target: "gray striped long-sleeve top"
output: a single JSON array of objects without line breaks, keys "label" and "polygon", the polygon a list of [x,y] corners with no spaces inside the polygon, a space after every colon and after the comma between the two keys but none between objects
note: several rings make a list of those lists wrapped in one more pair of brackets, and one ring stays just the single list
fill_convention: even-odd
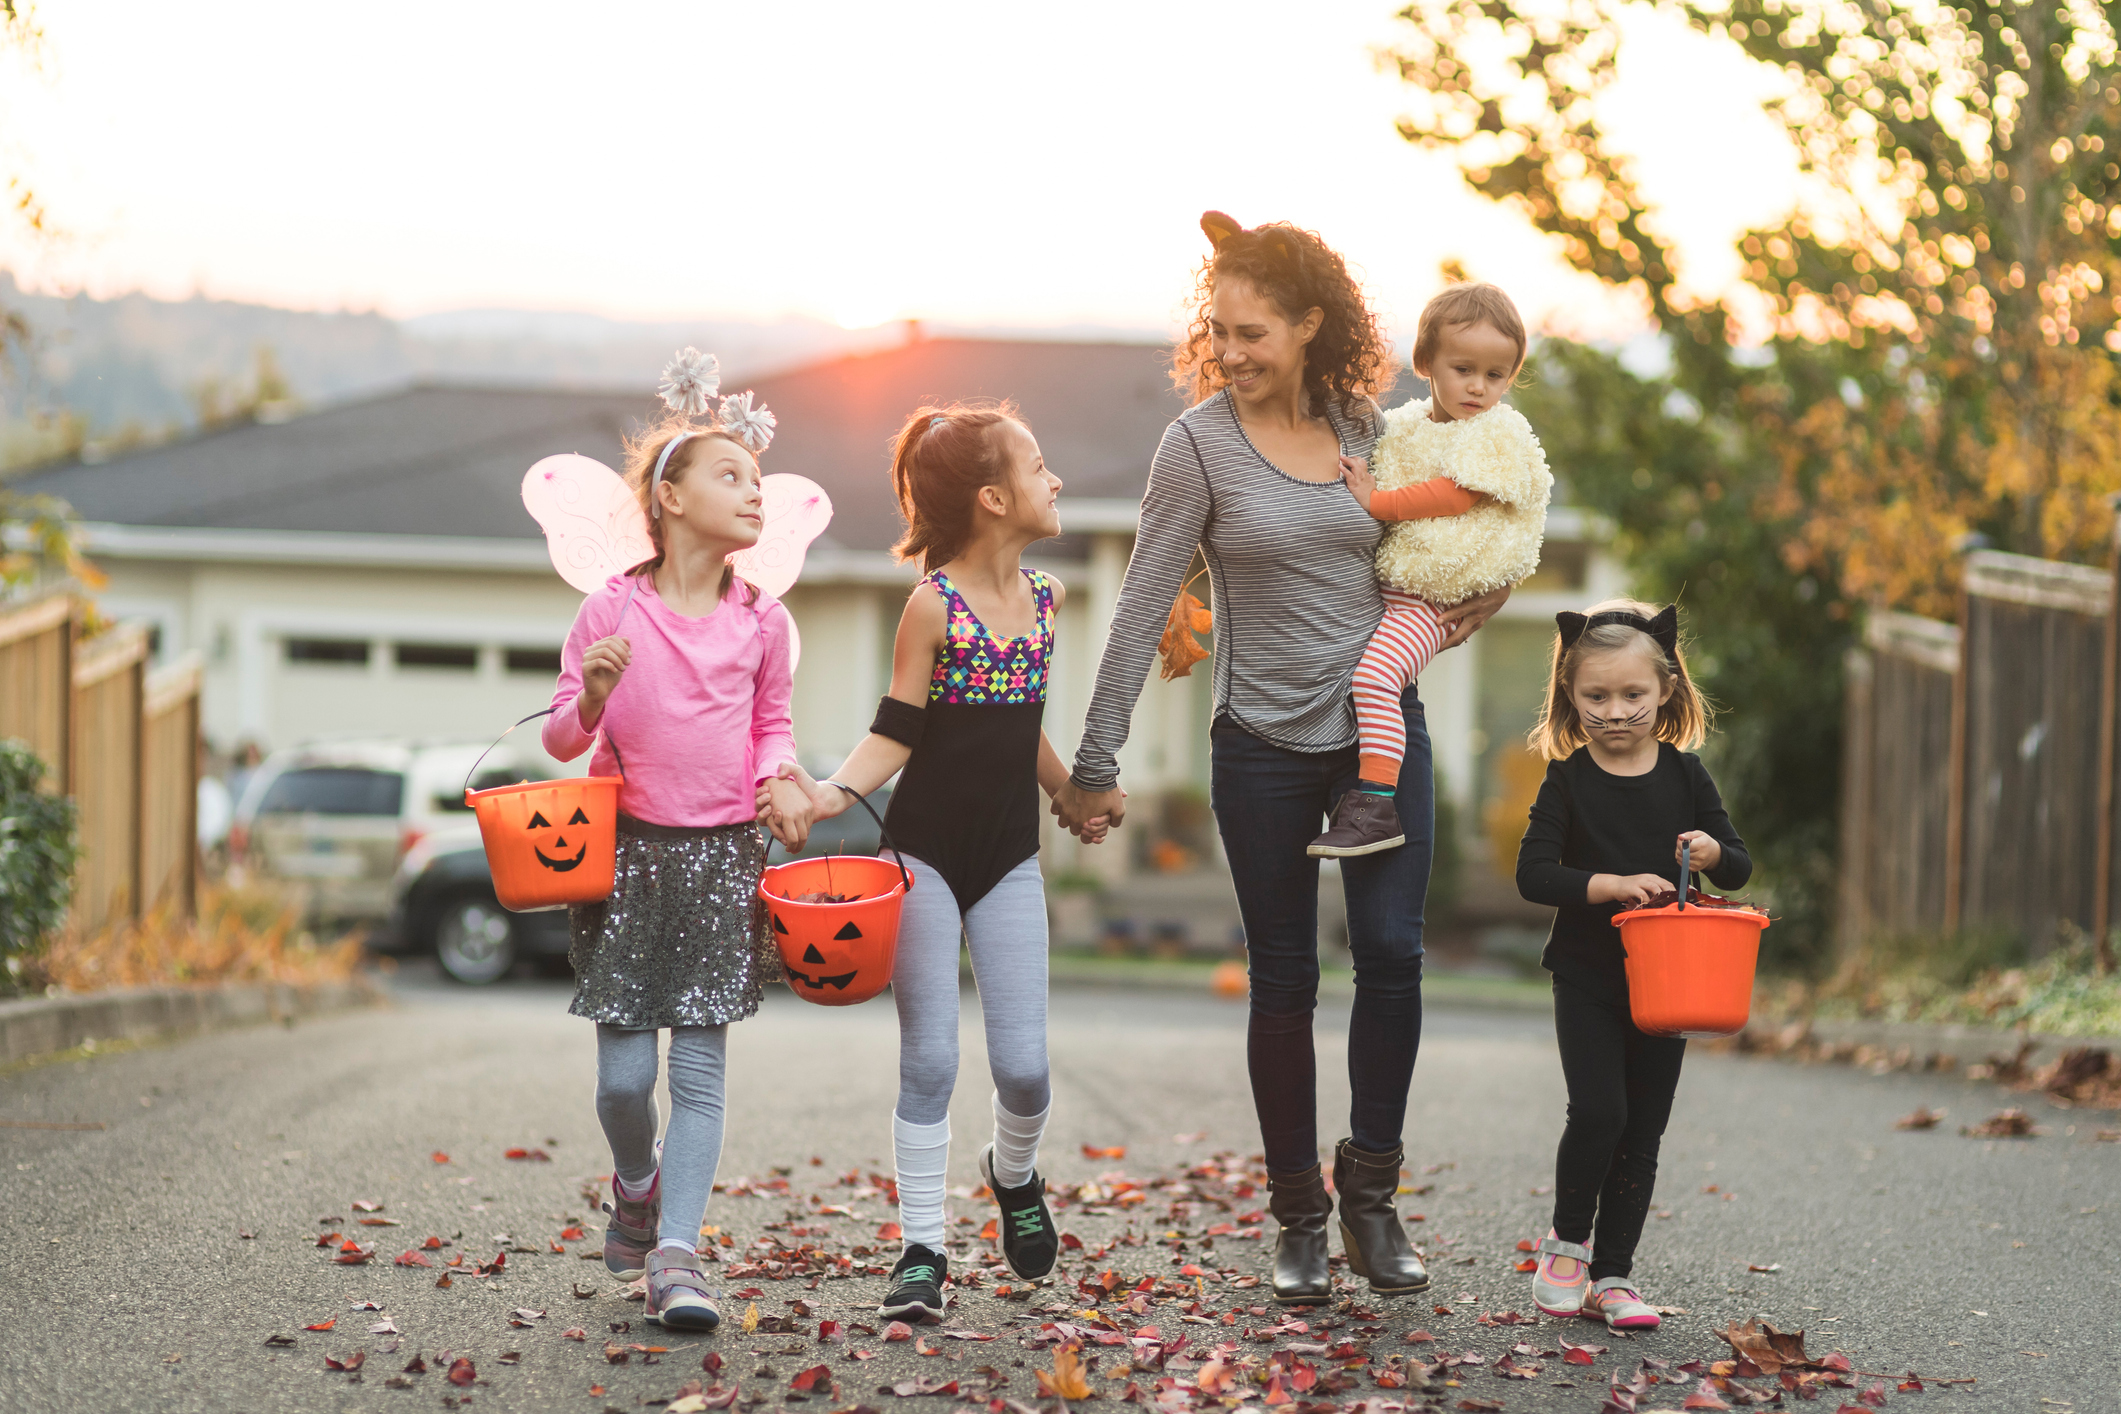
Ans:
[{"label": "gray striped long-sleeve top", "polygon": [[[1071,778],[1084,790],[1108,790],[1118,777],[1117,754],[1129,735],[1132,711],[1197,545],[1208,563],[1215,612],[1213,678],[1215,712],[1265,740],[1295,751],[1318,752],[1347,747],[1358,739],[1350,692],[1355,667],[1383,613],[1374,556],[1385,526],[1369,517],[1341,482],[1307,482],[1280,471],[1251,445],[1226,389],[1191,408],[1169,425],[1153,460],[1136,540],[1102,658]],[[1379,431],[1367,408],[1350,415],[1335,407],[1327,413],[1346,455],[1367,457]]]}]

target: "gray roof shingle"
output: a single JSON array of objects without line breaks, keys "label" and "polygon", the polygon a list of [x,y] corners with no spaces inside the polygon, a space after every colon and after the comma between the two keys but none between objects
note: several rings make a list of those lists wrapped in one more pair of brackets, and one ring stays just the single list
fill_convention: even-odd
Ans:
[{"label": "gray roof shingle", "polygon": [[[540,534],[518,498],[521,475],[537,458],[576,451],[619,468],[622,437],[658,411],[654,397],[605,392],[418,384],[400,391],[315,411],[281,424],[248,424],[117,457],[103,465],[64,464],[19,477],[14,489],[64,498],[85,520],[130,525],[534,539]],[[1183,407],[1167,381],[1164,351],[1150,345],[932,339],[771,375],[750,384],[779,420],[779,436],[762,461],[765,471],[799,472],[821,483],[836,502],[831,540],[856,551],[888,549],[901,528],[888,483],[889,441],[905,416],[924,401],[1005,396],[1017,401],[1068,496],[1139,498],[1161,430]]]}]

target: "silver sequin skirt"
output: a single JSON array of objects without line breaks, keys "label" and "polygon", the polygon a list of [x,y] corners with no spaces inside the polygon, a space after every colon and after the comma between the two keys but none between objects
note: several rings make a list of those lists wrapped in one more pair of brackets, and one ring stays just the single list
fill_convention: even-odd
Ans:
[{"label": "silver sequin skirt", "polygon": [[766,910],[755,893],[767,856],[758,827],[748,823],[702,828],[660,826],[621,816],[617,834],[615,886],[607,901],[570,907],[570,959],[577,981],[570,1014],[628,1029],[719,1025],[749,1017],[758,1010],[765,982],[783,977]]}]

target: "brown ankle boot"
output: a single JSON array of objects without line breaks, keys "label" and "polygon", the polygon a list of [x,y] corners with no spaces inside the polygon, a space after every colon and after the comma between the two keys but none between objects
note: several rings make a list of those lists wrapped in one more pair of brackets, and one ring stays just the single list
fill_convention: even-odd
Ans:
[{"label": "brown ankle boot", "polygon": [[1313,857],[1354,857],[1387,850],[1404,844],[1405,838],[1393,798],[1351,788],[1343,794],[1336,806],[1328,829],[1308,846],[1307,853]]},{"label": "brown ankle boot", "polygon": [[1275,1300],[1280,1303],[1324,1302],[1331,1296],[1326,1219],[1333,1209],[1319,1165],[1296,1174],[1269,1175],[1269,1211],[1280,1226],[1273,1259],[1272,1287]]},{"label": "brown ankle boot", "polygon": [[1395,1207],[1403,1145],[1384,1155],[1357,1150],[1345,1138],[1336,1146],[1333,1178],[1339,1197],[1339,1219],[1344,1248],[1351,1270],[1369,1281],[1373,1293],[1396,1296],[1428,1287],[1431,1277],[1409,1241]]}]

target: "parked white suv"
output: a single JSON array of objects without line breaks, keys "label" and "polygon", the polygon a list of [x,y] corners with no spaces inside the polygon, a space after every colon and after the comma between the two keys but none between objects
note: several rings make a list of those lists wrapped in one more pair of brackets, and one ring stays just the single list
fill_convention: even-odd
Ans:
[{"label": "parked white suv", "polygon": [[[369,740],[325,743],[282,750],[269,757],[247,783],[230,836],[232,865],[262,881],[271,881],[290,891],[311,923],[370,923],[383,921],[393,909],[393,880],[404,857],[429,835],[456,831],[474,819],[462,796],[466,778],[484,747],[469,743],[430,744]],[[486,757],[471,785],[476,790],[526,779],[534,768],[505,746]]]}]

